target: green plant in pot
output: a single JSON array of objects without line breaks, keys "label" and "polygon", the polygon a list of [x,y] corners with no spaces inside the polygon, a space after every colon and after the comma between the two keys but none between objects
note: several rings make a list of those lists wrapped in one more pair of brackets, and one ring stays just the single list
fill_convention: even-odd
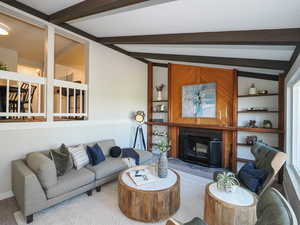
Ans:
[{"label": "green plant in pot", "polygon": [[217,175],[217,188],[222,191],[229,192],[234,192],[237,186],[241,185],[233,173],[229,172],[223,172]]},{"label": "green plant in pot", "polygon": [[165,141],[159,141],[157,145],[158,149],[160,153],[160,155],[158,165],[158,176],[161,178],[166,178],[168,174],[168,164],[167,153],[170,149],[170,144]]},{"label": "green plant in pot", "polygon": [[8,71],[8,66],[5,64],[1,62],[0,63],[0,70]]}]

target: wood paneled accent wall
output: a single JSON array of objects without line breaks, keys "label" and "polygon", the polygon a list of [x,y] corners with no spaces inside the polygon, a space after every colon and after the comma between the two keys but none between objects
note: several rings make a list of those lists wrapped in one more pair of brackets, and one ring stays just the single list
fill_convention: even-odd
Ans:
[{"label": "wood paneled accent wall", "polygon": [[[236,127],[236,106],[237,102],[236,71],[227,69],[213,68],[193,66],[172,64],[169,64],[169,122],[175,124],[175,125],[170,128],[170,137],[172,144],[171,157],[178,157],[178,140],[179,128],[192,126],[201,128],[203,125],[216,129],[223,127],[223,142],[222,163],[222,167],[226,168],[230,167],[235,168],[235,161],[233,155],[235,151],[234,143],[236,138],[235,131],[231,131],[230,129],[226,130],[226,127]],[[182,108],[182,87],[185,85],[191,85],[208,83],[215,82],[216,84],[216,118],[183,118],[181,110]]]},{"label": "wood paneled accent wall", "polygon": [[[231,126],[233,125],[233,105],[234,101],[233,96],[235,85],[234,87],[235,74],[234,70],[214,68],[202,67],[183,65],[171,64],[170,69],[170,87],[171,87],[169,100],[170,104],[170,109],[169,107],[170,115],[170,122],[187,123],[191,124]],[[182,100],[182,87],[185,85],[192,85],[199,84],[210,83],[215,81],[216,85],[216,99],[217,103],[216,118],[182,118],[181,114]]]}]

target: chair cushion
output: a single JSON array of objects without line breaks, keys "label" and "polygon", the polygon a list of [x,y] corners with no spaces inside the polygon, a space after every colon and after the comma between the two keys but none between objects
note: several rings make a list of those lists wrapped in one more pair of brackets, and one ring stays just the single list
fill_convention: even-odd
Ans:
[{"label": "chair cushion", "polygon": [[139,154],[140,158],[139,156],[140,162],[140,164],[143,164],[147,162],[152,160],[153,158],[153,154],[151,152],[143,150],[135,149],[134,150]]},{"label": "chair cushion", "polygon": [[35,152],[28,154],[26,157],[26,162],[29,168],[35,173],[41,184],[43,188],[47,190],[48,189],[57,184],[57,174],[55,165],[53,161],[44,154],[39,152]]},{"label": "chair cushion", "polygon": [[95,173],[97,181],[99,179],[100,179],[104,178],[113,174],[121,171],[127,168],[127,164],[120,158],[118,158],[106,157],[106,160],[95,166],[89,165],[86,167]]},{"label": "chair cushion", "polygon": [[293,225],[297,224],[295,215],[292,209],[289,204],[279,192],[274,189],[268,188],[260,197],[257,206],[257,217],[258,219],[256,225]]},{"label": "chair cushion", "polygon": [[114,140],[112,139],[108,139],[106,140],[102,140],[96,143],[99,145],[103,152],[105,156],[109,156],[110,152],[110,149],[115,146],[116,146],[116,144]]},{"label": "chair cushion", "polygon": [[239,181],[244,185],[250,190],[257,193],[260,187],[262,186],[268,175],[268,172],[262,169],[256,169],[254,166],[254,162],[247,162],[240,170],[238,174]]},{"label": "chair cushion", "polygon": [[105,160],[105,157],[101,149],[98,144],[93,145],[95,146],[87,146],[87,152],[89,156],[90,154],[89,158],[90,162],[93,166],[97,165]]},{"label": "chair cushion", "polygon": [[88,184],[94,181],[95,179],[95,174],[89,170],[85,168],[80,168],[82,169],[78,170],[73,169],[67,173],[60,177],[58,177],[58,181],[56,185],[49,188],[46,192],[48,198],[53,198],[69,192]]}]

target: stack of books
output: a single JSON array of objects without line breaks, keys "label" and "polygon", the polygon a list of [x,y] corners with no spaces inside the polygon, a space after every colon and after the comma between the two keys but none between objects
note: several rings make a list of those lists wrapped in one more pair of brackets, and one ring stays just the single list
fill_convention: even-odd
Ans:
[{"label": "stack of books", "polygon": [[146,184],[153,182],[154,182],[158,179],[152,174],[151,174],[150,170],[145,168],[145,169],[136,169],[131,170],[128,172],[128,176],[132,179],[134,183],[138,186]]}]

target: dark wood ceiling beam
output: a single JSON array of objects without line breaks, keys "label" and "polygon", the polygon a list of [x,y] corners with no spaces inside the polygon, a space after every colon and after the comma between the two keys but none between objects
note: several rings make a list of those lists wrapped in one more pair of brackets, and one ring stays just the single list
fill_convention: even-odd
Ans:
[{"label": "dark wood ceiling beam", "polygon": [[208,56],[198,56],[184,55],[166,54],[152,53],[130,52],[130,55],[137,58],[144,58],[162,60],[178,61],[183,62],[202,63],[207,64],[226,65],[231,66],[250,67],[270,69],[279,70],[284,70],[286,69],[288,65],[288,61],[274,60],[251,59],[241,58],[214,57]]},{"label": "dark wood ceiling beam", "polygon": [[241,77],[245,77],[259,79],[270,80],[277,81],[279,80],[279,76],[277,75],[272,75],[259,73],[249,72],[241,71],[237,71],[237,75]]},{"label": "dark wood ceiling beam", "polygon": [[227,45],[295,45],[300,43],[300,28],[293,28],[289,29],[279,29],[259,30],[237,31],[215,32],[189,33],[167,34],[152,35],[134,36],[106,37],[98,38],[99,42],[106,44],[213,44],[220,45],[218,44]]},{"label": "dark wood ceiling beam", "polygon": [[57,12],[50,15],[49,18],[50,22],[57,24],[59,24],[76,19],[83,17],[89,16],[95,14],[101,13],[112,10],[136,4],[145,2],[150,0],[86,0],[84,1],[79,3],[61,10]]}]

